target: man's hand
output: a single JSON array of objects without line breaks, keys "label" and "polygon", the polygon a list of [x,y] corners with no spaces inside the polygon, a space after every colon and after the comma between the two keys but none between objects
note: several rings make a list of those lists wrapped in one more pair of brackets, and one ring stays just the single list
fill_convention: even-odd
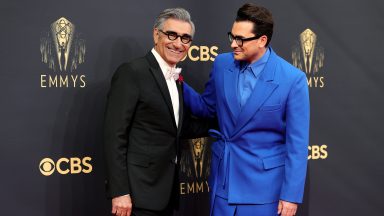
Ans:
[{"label": "man's hand", "polygon": [[282,216],[292,216],[296,215],[297,208],[298,204],[289,202],[281,200],[279,201],[278,210],[278,214]]},{"label": "man's hand", "polygon": [[132,201],[130,195],[126,195],[122,196],[116,197],[112,199],[112,214],[118,216],[129,216],[131,215],[132,207]]}]

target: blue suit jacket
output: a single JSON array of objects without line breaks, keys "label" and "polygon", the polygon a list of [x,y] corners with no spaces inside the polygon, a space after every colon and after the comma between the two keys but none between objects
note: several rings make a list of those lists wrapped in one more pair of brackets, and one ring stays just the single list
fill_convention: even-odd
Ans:
[{"label": "blue suit jacket", "polygon": [[191,110],[194,115],[201,117],[212,117],[217,116],[219,123],[219,131],[213,133],[219,140],[212,144],[212,156],[210,184],[212,195],[216,194],[228,198],[229,203],[246,204],[261,204],[274,202],[280,199],[301,204],[303,195],[307,165],[309,130],[309,98],[307,81],[305,74],[278,56],[270,47],[271,53],[267,63],[253,91],[246,104],[241,109],[237,96],[238,75],[240,68],[240,62],[235,60],[232,53],[225,53],[217,56],[210,75],[210,79],[206,85],[204,93],[200,95],[185,83],[184,88],[184,97],[185,103]]}]

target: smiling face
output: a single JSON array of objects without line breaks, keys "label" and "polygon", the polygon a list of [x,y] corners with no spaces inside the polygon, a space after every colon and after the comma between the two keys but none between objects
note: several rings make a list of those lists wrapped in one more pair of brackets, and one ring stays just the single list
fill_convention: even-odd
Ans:
[{"label": "smiling face", "polygon": [[[240,46],[233,40],[231,44],[231,48],[233,49],[234,57],[237,60],[252,63],[256,61],[262,57],[266,50],[267,36],[263,35],[256,40],[244,41],[242,46]],[[235,37],[244,38],[248,38],[255,37],[255,34],[252,32],[254,27],[253,23],[249,21],[241,21],[237,22],[234,22],[231,32]]]},{"label": "smiling face", "polygon": [[164,32],[174,32],[180,35],[192,35],[192,29],[191,25],[187,22],[182,21],[174,19],[167,19],[163,24],[162,29],[154,28],[153,34],[155,45],[155,49],[164,60],[166,62],[172,67],[176,65],[180,61],[184,58],[191,44],[191,42],[187,44],[182,43],[180,37],[173,41],[168,38],[165,34],[159,31],[160,29]]}]

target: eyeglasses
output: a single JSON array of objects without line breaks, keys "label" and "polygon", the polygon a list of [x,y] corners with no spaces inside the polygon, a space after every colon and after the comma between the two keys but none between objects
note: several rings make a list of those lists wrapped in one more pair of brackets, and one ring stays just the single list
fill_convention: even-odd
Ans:
[{"label": "eyeglasses", "polygon": [[231,44],[232,44],[233,40],[235,40],[236,44],[240,47],[242,47],[244,42],[258,39],[262,36],[261,35],[259,36],[255,35],[257,36],[246,38],[242,38],[238,36],[234,36],[231,32],[228,32],[228,38]]},{"label": "eyeglasses", "polygon": [[178,38],[180,37],[181,41],[183,44],[187,44],[191,42],[192,40],[192,36],[188,35],[189,34],[179,35],[175,32],[171,31],[167,31],[165,32],[159,29],[160,32],[166,35],[167,35],[168,39],[172,41],[174,41]]}]

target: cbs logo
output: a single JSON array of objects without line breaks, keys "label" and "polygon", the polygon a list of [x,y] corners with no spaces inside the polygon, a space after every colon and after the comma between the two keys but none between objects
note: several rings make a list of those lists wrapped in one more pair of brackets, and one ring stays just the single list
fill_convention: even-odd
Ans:
[{"label": "cbs logo", "polygon": [[58,173],[64,175],[71,173],[70,174],[88,173],[92,172],[93,167],[89,162],[93,159],[90,157],[85,157],[81,159],[76,157],[71,157],[73,158],[61,158],[56,161],[57,162],[54,161],[50,158],[46,158],[42,159],[39,165],[40,172],[45,176],[49,176],[53,174],[56,169]]},{"label": "cbs logo", "polygon": [[316,145],[311,145],[313,146],[308,146],[309,153],[308,158],[308,160],[312,159],[313,160],[322,159],[326,159],[328,157],[327,146],[328,145],[320,145],[322,146]]},{"label": "cbs logo", "polygon": [[219,54],[217,53],[218,47],[216,46],[209,47],[207,46],[198,46],[194,45],[190,47],[187,54],[182,60],[183,62],[187,57],[192,61],[214,61],[216,56]]}]

